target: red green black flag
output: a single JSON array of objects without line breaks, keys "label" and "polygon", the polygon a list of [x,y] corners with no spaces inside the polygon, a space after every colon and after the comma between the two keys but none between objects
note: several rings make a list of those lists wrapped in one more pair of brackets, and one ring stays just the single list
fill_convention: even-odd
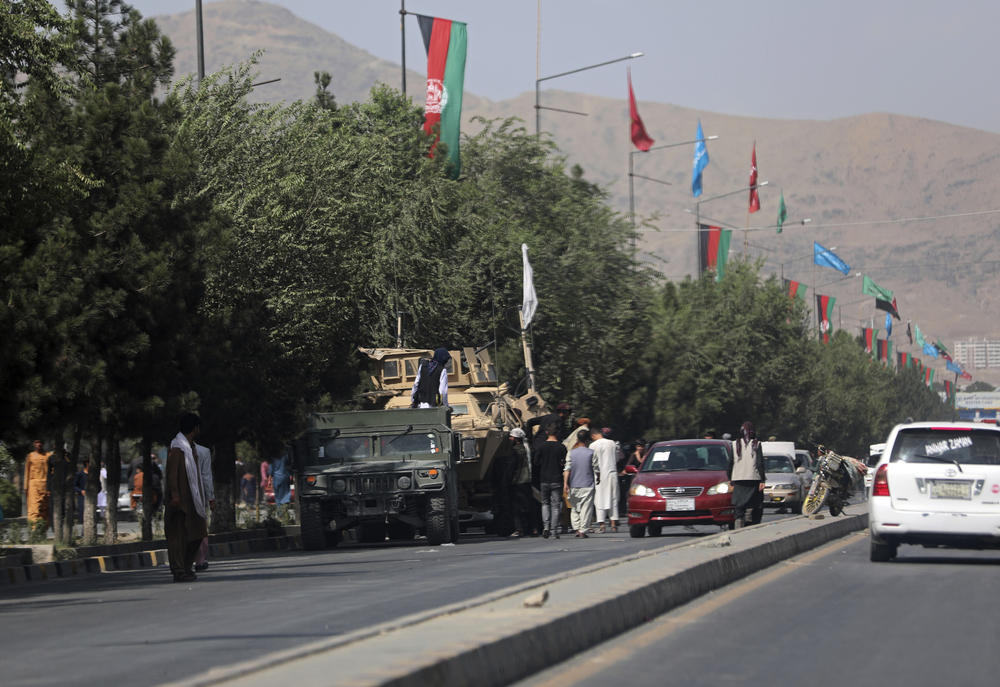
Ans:
[{"label": "red green black flag", "polygon": [[430,135],[439,124],[438,138],[445,143],[452,166],[452,176],[457,178],[460,172],[459,139],[467,43],[466,23],[417,14],[417,17],[428,58],[424,130]]},{"label": "red green black flag", "polygon": [[783,281],[786,292],[790,298],[799,298],[804,304],[806,301],[806,296],[807,288],[803,283],[788,279],[784,279]]},{"label": "red green black flag", "polygon": [[714,270],[716,275],[716,281],[720,281],[724,275],[725,266],[728,256],[732,230],[724,229],[714,226],[699,224],[699,248],[700,268],[699,275],[708,270]]},{"label": "red green black flag", "polygon": [[832,328],[832,320],[833,308],[835,301],[835,297],[820,294],[816,294],[816,303],[817,315],[821,339],[825,343],[829,343],[829,333]]}]

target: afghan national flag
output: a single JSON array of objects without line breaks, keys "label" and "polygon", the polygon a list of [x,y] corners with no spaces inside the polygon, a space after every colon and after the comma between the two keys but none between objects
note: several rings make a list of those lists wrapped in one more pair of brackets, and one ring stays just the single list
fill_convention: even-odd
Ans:
[{"label": "afghan national flag", "polygon": [[629,108],[631,123],[631,139],[636,148],[644,152],[648,151],[654,142],[648,135],[637,109],[637,104],[632,85],[630,69],[627,71],[628,77],[629,103]]},{"label": "afghan national flag", "polygon": [[875,298],[875,308],[888,312],[886,317],[891,316],[899,320],[901,318],[898,312],[895,298],[889,301],[878,298]]},{"label": "afghan national flag", "polygon": [[944,380],[944,386],[946,398],[950,399],[952,395],[952,384],[951,380]]},{"label": "afghan national flag", "polygon": [[760,202],[758,192],[758,172],[755,148],[755,141],[754,143],[752,153],[751,170],[749,184],[749,202],[748,213],[754,213],[760,209]]},{"label": "afghan national flag", "polygon": [[944,345],[939,340],[933,344],[933,345],[944,359],[950,362],[952,359],[948,351]]},{"label": "afghan national flag", "polygon": [[782,233],[783,225],[787,219],[787,211],[785,202],[783,196],[783,190],[780,195],[777,222],[777,229],[776,233]]},{"label": "afghan national flag", "polygon": [[931,387],[933,383],[934,369],[928,366],[925,370],[925,382],[926,386]]},{"label": "afghan national flag", "polygon": [[864,329],[864,348],[865,352],[871,354],[873,350],[873,341],[874,329],[869,327]]},{"label": "afghan national flag", "polygon": [[821,338],[824,343],[829,343],[829,333],[832,328],[832,317],[834,304],[836,299],[831,296],[816,294],[816,300],[817,316]]},{"label": "afghan national flag", "polygon": [[444,142],[452,167],[451,173],[456,179],[460,172],[459,139],[467,43],[467,32],[465,23],[417,14],[417,17],[428,58],[424,130],[431,135],[439,124],[438,139]]},{"label": "afghan national flag", "polygon": [[699,233],[700,275],[708,270],[714,270],[716,275],[716,281],[720,281],[724,275],[725,265],[727,261],[732,232],[733,231],[714,226],[699,224]]},{"label": "afghan national flag", "polygon": [[886,348],[885,347],[886,340],[881,339],[876,339],[875,346],[875,353],[876,351],[875,359],[880,362],[883,360]]},{"label": "afghan national flag", "polygon": [[784,279],[783,282],[787,295],[791,298],[798,298],[805,303],[807,288],[804,284],[790,279]]},{"label": "afghan national flag", "polygon": [[885,356],[884,361],[888,364],[892,357],[893,345],[891,341],[887,339],[885,343],[886,345]]},{"label": "afghan national flag", "polygon": [[909,366],[908,354],[904,352],[897,352],[897,369],[903,369]]}]

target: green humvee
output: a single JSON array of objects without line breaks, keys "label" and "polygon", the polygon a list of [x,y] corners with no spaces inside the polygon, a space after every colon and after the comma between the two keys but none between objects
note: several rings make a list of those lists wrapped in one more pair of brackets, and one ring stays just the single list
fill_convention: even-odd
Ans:
[{"label": "green humvee", "polygon": [[457,541],[459,533],[457,488],[458,482],[457,466],[464,444],[467,451],[474,451],[474,442],[463,442],[461,434],[451,429],[450,408],[411,409],[407,408],[313,414],[307,429],[293,445],[303,548],[313,550],[337,544],[344,529],[357,527],[359,541],[374,542],[389,539],[411,539],[422,529],[431,545]]}]

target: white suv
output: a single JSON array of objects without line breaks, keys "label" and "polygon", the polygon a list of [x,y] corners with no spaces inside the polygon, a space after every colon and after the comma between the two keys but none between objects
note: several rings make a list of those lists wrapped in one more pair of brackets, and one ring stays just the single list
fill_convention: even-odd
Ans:
[{"label": "white suv", "polygon": [[923,422],[895,426],[888,438],[885,450],[875,468],[869,503],[870,555],[872,561],[887,561],[895,557],[899,543],[967,548],[1000,547],[1000,430],[997,426],[970,422]]}]

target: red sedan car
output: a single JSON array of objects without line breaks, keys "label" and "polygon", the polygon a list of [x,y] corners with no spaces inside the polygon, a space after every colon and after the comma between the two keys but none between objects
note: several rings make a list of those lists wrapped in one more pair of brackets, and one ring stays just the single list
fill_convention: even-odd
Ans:
[{"label": "red sedan car", "polygon": [[731,503],[732,488],[727,475],[727,468],[731,461],[731,441],[701,439],[657,442],[651,446],[629,489],[628,516],[630,535],[637,538],[645,535],[648,529],[651,536],[659,535],[663,526],[680,525],[713,524],[733,528],[734,518]]}]

